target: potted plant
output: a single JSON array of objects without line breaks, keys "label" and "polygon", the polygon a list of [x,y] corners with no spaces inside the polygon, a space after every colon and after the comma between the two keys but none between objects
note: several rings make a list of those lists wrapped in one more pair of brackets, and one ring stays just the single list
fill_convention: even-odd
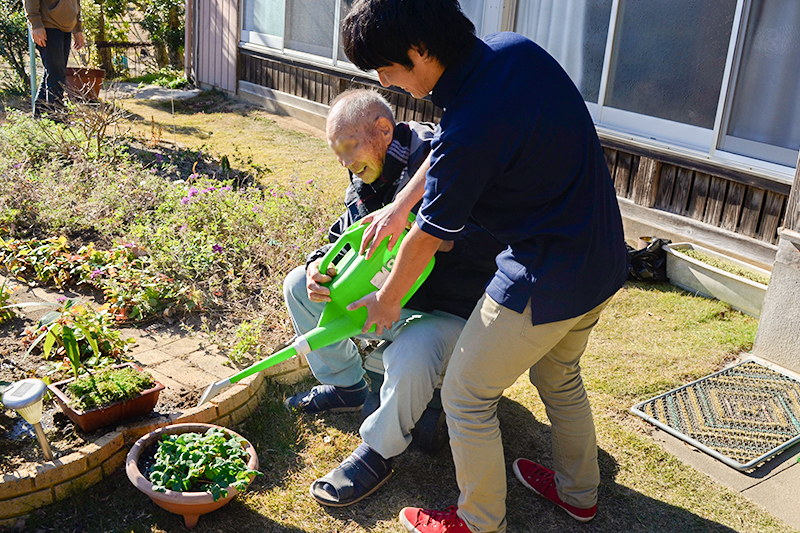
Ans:
[{"label": "potted plant", "polygon": [[166,426],[145,435],[134,444],[126,458],[126,473],[133,485],[148,496],[157,505],[171,512],[182,515],[187,529],[195,527],[199,517],[225,505],[248,486],[254,476],[260,475],[255,447],[237,433],[227,428],[209,424],[190,423]]},{"label": "potted plant", "polygon": [[671,283],[693,293],[703,296],[718,299],[727,303],[732,307],[752,316],[759,317],[766,293],[770,272],[738,260],[691,243],[676,243],[662,246],[667,253],[667,275]]},{"label": "potted plant", "polygon": [[[151,375],[132,363],[111,366],[114,359],[125,352],[134,340],[121,338],[118,332],[110,328],[111,319],[106,305],[96,309],[65,298],[58,310],[46,313],[38,322],[35,329],[28,331],[24,341],[29,344],[28,355],[36,348],[41,348],[43,357],[48,360],[52,355],[57,359],[46,366],[48,375],[58,374],[70,368],[74,377],[47,386],[63,412],[86,433],[132,417],[146,415],[154,409],[164,385],[154,380]],[[37,302],[7,306],[16,307],[58,305]],[[93,374],[86,367],[104,369]]]},{"label": "potted plant", "polygon": [[157,403],[161,391],[166,387],[133,363],[125,363],[87,374],[79,378],[72,378],[48,385],[56,402],[64,413],[85,432],[90,432],[133,417],[147,415],[152,411]]}]

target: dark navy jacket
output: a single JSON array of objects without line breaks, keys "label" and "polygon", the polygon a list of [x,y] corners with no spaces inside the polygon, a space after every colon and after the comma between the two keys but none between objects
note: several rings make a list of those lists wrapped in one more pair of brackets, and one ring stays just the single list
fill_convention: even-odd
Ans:
[{"label": "dark navy jacket", "polygon": [[425,195],[416,221],[422,230],[441,239],[453,239],[464,231],[470,216],[507,247],[497,258],[497,270],[486,291],[489,296],[506,307],[521,313],[530,300],[533,324],[568,319],[586,313],[614,294],[627,278],[627,257],[619,208],[607,165],[590,115],[577,88],[556,61],[535,43],[513,32],[487,36],[484,42],[477,39],[458,61],[446,69],[432,92],[433,102],[445,110],[432,142],[432,166],[427,176]]}]

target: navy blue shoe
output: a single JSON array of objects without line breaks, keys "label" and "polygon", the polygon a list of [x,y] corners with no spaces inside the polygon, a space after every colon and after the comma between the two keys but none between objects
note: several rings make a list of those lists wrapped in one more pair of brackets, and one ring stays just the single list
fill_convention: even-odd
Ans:
[{"label": "navy blue shoe", "polygon": [[314,387],[309,391],[300,392],[286,399],[284,404],[289,411],[298,411],[306,413],[339,412],[355,412],[362,409],[369,391],[366,381],[362,378],[359,383],[350,387],[342,387],[327,385],[319,385]]}]

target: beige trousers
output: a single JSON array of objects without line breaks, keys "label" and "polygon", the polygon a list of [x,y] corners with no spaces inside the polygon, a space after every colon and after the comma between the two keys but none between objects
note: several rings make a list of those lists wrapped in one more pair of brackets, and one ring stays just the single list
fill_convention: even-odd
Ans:
[{"label": "beige trousers", "polygon": [[531,381],[537,388],[552,426],[552,450],[558,493],[562,500],[576,507],[589,508],[596,504],[599,479],[595,430],[590,406],[580,374],[580,359],[586,347],[589,335],[609,299],[586,314],[569,319],[535,326],[531,324],[530,303],[522,314],[499,305],[485,294],[467,321],[449,363],[442,389],[442,396],[460,493],[458,514],[474,533],[505,532],[506,467],[496,409],[504,390],[512,385],[529,368]]}]

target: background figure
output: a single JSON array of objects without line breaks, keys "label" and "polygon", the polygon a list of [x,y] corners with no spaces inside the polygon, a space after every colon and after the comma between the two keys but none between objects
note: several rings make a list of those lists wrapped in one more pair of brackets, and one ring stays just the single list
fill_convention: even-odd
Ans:
[{"label": "background figure", "polygon": [[33,39],[40,54],[44,69],[44,74],[38,90],[33,113],[39,117],[44,110],[54,110],[61,107],[66,79],[66,70],[73,37],[75,50],[81,49],[85,43],[80,17],[80,0],[25,0],[24,4],[26,13],[31,29]]}]

